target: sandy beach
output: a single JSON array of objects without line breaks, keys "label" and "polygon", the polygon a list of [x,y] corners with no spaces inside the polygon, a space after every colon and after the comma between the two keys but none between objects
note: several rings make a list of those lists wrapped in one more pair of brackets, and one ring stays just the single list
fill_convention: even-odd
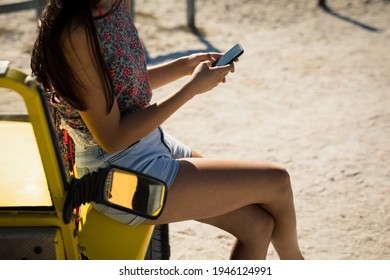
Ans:
[{"label": "sandy beach", "polygon": [[[135,8],[135,22],[148,54],[149,63],[153,64],[194,52],[225,51],[238,42],[244,47],[245,52],[236,65],[236,71],[227,77],[227,82],[208,93],[194,99],[182,108],[163,125],[165,130],[207,157],[257,160],[275,163],[288,169],[292,180],[297,214],[299,239],[305,258],[315,260],[390,260],[390,15],[390,0],[328,0],[329,10],[323,10],[317,6],[317,1],[297,0],[262,1],[254,0],[196,1],[196,24],[199,34],[192,33],[186,22],[186,1],[162,0],[137,1]],[[220,230],[192,221],[170,224],[171,260],[199,260],[228,259],[234,237]],[[35,9],[17,12],[0,14],[0,60],[11,60],[11,65],[28,72],[32,44],[37,33]],[[19,112],[25,110],[19,97],[0,88],[0,112]],[[155,91],[154,96],[156,100],[178,89],[185,78]],[[279,259],[272,246],[267,259]],[[0,0],[0,5],[16,1]]]}]

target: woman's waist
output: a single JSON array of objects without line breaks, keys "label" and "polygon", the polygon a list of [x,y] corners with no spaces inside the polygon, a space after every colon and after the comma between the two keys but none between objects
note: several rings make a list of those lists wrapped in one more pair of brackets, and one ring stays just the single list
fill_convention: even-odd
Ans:
[{"label": "woman's waist", "polygon": [[160,141],[161,139],[161,128],[156,128],[151,132],[147,135],[141,139],[133,143],[132,143],[116,152],[110,154],[110,153],[105,152],[103,148],[94,142],[96,144],[88,145],[79,145],[75,141],[75,153],[76,157],[82,156],[99,155],[104,155],[107,157],[115,156],[116,154],[120,153],[125,150],[136,150],[137,145],[141,143],[142,143],[144,147],[148,146],[150,143],[150,145],[155,141]]}]

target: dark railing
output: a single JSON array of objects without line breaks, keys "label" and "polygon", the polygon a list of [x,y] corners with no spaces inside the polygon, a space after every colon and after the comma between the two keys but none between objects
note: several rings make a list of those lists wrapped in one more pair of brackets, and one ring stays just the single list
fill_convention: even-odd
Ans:
[{"label": "dark railing", "polygon": [[[32,9],[35,8],[38,16],[41,12],[46,2],[46,0],[30,0],[28,1],[19,2],[15,3],[12,3],[0,5],[0,13],[4,13],[11,12],[28,9]],[[186,0],[187,2],[187,23],[190,28],[193,29],[195,28],[195,15],[196,11],[195,6],[195,0]],[[133,19],[134,19],[135,15],[135,0],[132,0],[131,3],[130,12]]]},{"label": "dark railing", "polygon": [[31,1],[26,1],[14,3],[12,3],[0,5],[0,13],[6,13],[11,12],[28,9],[32,9],[35,8],[37,12],[37,15],[39,15],[46,2],[46,0],[29,0]]}]

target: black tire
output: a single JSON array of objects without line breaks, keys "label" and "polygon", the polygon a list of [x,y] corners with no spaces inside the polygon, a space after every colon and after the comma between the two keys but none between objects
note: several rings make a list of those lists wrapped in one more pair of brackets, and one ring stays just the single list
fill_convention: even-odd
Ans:
[{"label": "black tire", "polygon": [[156,225],[154,230],[152,236],[148,249],[145,256],[145,260],[168,260],[170,259],[170,255],[169,232],[169,226],[168,224],[164,224],[162,225]]}]

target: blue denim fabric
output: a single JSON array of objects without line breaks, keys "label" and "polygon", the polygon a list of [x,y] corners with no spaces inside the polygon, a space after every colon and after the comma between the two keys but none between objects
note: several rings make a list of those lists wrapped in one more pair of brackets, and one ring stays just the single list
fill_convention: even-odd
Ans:
[{"label": "blue denim fabric", "polygon": [[[77,173],[79,178],[88,173],[95,171],[100,168],[114,165],[142,173],[159,179],[166,183],[168,188],[171,186],[177,174],[179,167],[179,163],[178,159],[191,156],[191,149],[170,136],[165,134],[161,128],[158,128],[142,139],[138,142],[124,149],[113,154],[109,154],[105,152],[98,146],[83,147],[83,149],[78,150],[76,145],[76,154],[75,152]],[[92,203],[93,207],[97,210],[113,219],[123,223],[135,226],[141,223],[145,219],[140,217],[111,208],[101,204]]]}]

